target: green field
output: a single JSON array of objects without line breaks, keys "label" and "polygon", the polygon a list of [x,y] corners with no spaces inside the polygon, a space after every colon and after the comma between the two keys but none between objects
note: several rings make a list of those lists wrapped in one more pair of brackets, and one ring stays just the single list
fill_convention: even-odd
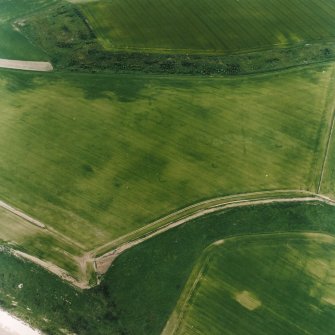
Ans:
[{"label": "green field", "polygon": [[[313,203],[308,205],[304,204],[282,204],[239,208],[210,215],[200,218],[147,241],[120,256],[104,278],[100,286],[90,290],[81,292],[71,287],[56,277],[30,263],[25,263],[0,252],[0,305],[31,322],[50,335],[62,334],[59,329],[64,328],[82,335],[93,335],[129,334],[144,335],[157,335],[161,333],[172,312],[175,308],[189,278],[205,249],[215,241],[235,236],[269,233],[305,232],[316,232],[335,235],[334,224],[335,207]],[[309,244],[293,245],[297,250],[297,255],[303,250],[302,257],[306,262],[321,256],[329,267],[329,275],[334,271],[332,257],[334,250],[333,244],[323,247],[323,238],[318,242],[314,239]],[[332,308],[326,304],[321,306],[316,298],[315,305],[323,307],[315,322],[326,320],[327,313],[334,313]],[[306,276],[298,285],[302,298],[309,292],[307,284],[312,280],[306,271]],[[306,326],[310,322],[308,318],[311,314],[308,304],[313,297],[307,299],[306,311],[300,317],[306,316]],[[277,281],[283,278],[282,286],[288,273],[284,271],[276,274]],[[276,266],[275,261],[264,274],[273,278],[272,268]],[[332,330],[334,318],[332,314],[332,319],[320,327],[328,326]],[[275,245],[281,253],[287,246],[279,243]],[[269,256],[263,255],[265,260],[270,260],[274,253],[270,247]],[[299,264],[298,260],[292,268],[292,274],[299,272],[295,269]],[[250,257],[258,252],[254,244]],[[18,289],[18,283],[24,283],[23,290]],[[277,266],[283,259],[279,253]],[[241,276],[237,276],[237,283],[241,283]],[[252,266],[260,265],[256,259]],[[15,308],[12,301],[19,302]],[[236,254],[237,259],[238,249],[232,249]],[[301,279],[304,272],[301,270],[299,274]]]},{"label": "green field", "polygon": [[[284,1],[269,4],[259,0],[244,4],[236,1],[224,1],[220,3],[212,1],[173,1],[168,3],[148,1],[76,1],[72,3],[60,0],[55,0],[43,9],[37,6],[36,11],[22,16],[14,20],[14,26],[16,30],[35,45],[44,50],[56,70],[88,72],[175,74],[231,76],[272,71],[311,64],[328,62],[335,59],[335,45],[332,32],[334,28],[330,22],[333,4],[316,2],[301,5],[298,1],[290,2],[289,7],[283,5]],[[160,46],[167,41],[176,45],[167,49]],[[205,50],[208,43],[217,44],[217,49]],[[252,8],[260,12],[251,11],[253,18],[244,18]],[[310,13],[320,9],[318,16],[309,17]],[[121,35],[117,37],[106,37],[109,31],[112,35]],[[197,50],[190,49],[192,42]],[[181,46],[188,50],[174,49]],[[223,7],[229,8],[231,12],[225,11]],[[181,7],[175,12],[174,7]],[[160,11],[157,5],[165,10]],[[173,23],[165,21],[179,21]],[[159,29],[153,25],[159,25]]]},{"label": "green field", "polygon": [[320,41],[333,40],[335,36],[335,27],[333,21],[335,10],[335,3],[330,0],[309,1],[293,0],[279,0],[275,1],[261,0],[250,1],[246,0],[235,1],[227,0],[220,1],[214,0],[173,0],[169,1],[159,0],[115,0],[111,1],[84,2],[79,6],[88,19],[95,32],[105,48],[113,50],[123,49],[156,51],[160,52],[170,50],[188,52],[217,52],[222,53],[243,52],[260,49],[266,49]]},{"label": "green field", "polygon": [[[19,26],[24,24],[24,20],[20,20],[20,18],[32,13],[35,13],[56,2],[55,0],[40,0],[34,1],[26,0],[22,0],[18,3],[10,0],[1,0],[0,7],[1,5],[0,18],[0,58],[5,58],[25,60],[34,60],[39,61],[44,60],[48,60],[48,56],[38,46],[34,45],[18,31]],[[21,23],[18,26],[16,23],[17,21]]]},{"label": "green field", "polygon": [[[0,307],[32,324],[48,335],[221,335],[334,334],[335,321],[335,200],[327,200],[323,195],[335,198],[335,1],[271,0],[154,0],[0,0],[0,58],[46,61],[53,63],[54,72],[44,73],[0,69]],[[125,243],[133,246],[118,256],[103,277],[98,257]],[[46,225],[43,229],[14,214],[13,208],[5,209],[6,203]],[[14,256],[14,249],[36,257],[35,262],[43,261],[44,268]],[[64,271],[77,281],[77,286],[70,286]],[[164,225],[185,222],[168,231]]]},{"label": "green field", "polygon": [[265,190],[288,189],[301,189],[315,191],[318,183],[333,105],[334,80],[332,66],[318,66],[297,71],[229,80],[212,78],[112,76],[58,73],[45,75],[4,71],[0,73],[0,105],[3,112],[0,116],[0,193],[2,199],[80,242],[88,249],[141,227],[156,218],[203,199],[230,194]]},{"label": "green field", "polygon": [[41,229],[16,216],[2,208],[0,208],[0,245],[3,243],[9,243],[11,247],[29,254],[38,256],[41,259],[48,261],[69,272],[74,277],[78,279],[86,278],[86,274],[82,272],[77,263],[76,257],[81,255],[83,251],[81,248],[60,236],[49,231]]},{"label": "green field", "polygon": [[333,334],[334,329],[335,299],[335,268],[334,264],[335,248],[335,238],[329,235],[315,234],[297,234],[291,233],[235,238],[219,241],[204,252],[199,265],[192,274],[180,301],[180,322],[175,331],[163,334],[237,334],[241,335],[266,334]]}]

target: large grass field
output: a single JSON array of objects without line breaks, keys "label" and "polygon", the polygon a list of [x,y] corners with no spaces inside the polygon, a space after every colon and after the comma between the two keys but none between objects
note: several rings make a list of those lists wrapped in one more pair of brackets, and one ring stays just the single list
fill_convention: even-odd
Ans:
[{"label": "large grass field", "polygon": [[150,77],[67,74],[35,74],[5,71],[0,72],[0,162],[0,189],[1,199],[19,208],[90,248],[134,230],[163,215],[202,199],[231,194],[264,190],[287,189],[301,189],[315,191],[318,184],[333,104],[334,82],[332,66],[316,66],[308,69],[229,80],[197,77]]},{"label": "large grass field", "polygon": [[334,321],[335,307],[335,267],[334,263],[335,249],[335,238],[329,235],[315,234],[301,234],[291,233],[287,234],[264,235],[253,237],[242,237],[219,241],[205,252],[191,277],[179,304],[181,308],[178,317],[182,319],[174,331],[163,334],[237,334],[241,335],[266,334],[333,334],[335,325]]},{"label": "large grass field", "polygon": [[[308,205],[304,204],[282,204],[240,208],[221,212],[198,219],[156,237],[128,251],[119,257],[104,278],[100,286],[84,292],[78,291],[51,274],[31,264],[23,262],[9,255],[0,253],[0,305],[34,324],[49,335],[64,334],[58,329],[66,329],[81,335],[105,335],[118,334],[159,335],[177,304],[187,282],[205,249],[215,241],[236,236],[269,233],[315,232],[335,235],[334,224],[335,207],[313,203]],[[290,292],[289,300],[293,307],[299,302],[293,298],[306,300],[305,311],[301,305],[297,307],[301,313],[296,320],[304,319],[304,326],[314,322],[322,328],[328,326],[325,334],[333,328],[334,308],[325,301],[321,303],[320,298],[333,294],[333,290],[327,293],[326,281],[310,290],[310,285],[317,284],[318,279],[312,277],[308,270],[322,269],[321,259],[330,276],[334,272],[333,257],[334,245],[326,244],[316,234],[317,239],[299,239],[296,243],[292,238],[282,239],[280,243],[272,243],[268,247],[263,243],[258,251],[255,244],[238,244],[242,249],[232,248],[235,264],[227,258],[223,259],[230,268],[228,275],[235,269],[236,283],[238,289],[242,291],[246,289],[257,291],[264,307],[269,298],[272,303],[281,297],[281,293],[286,281],[287,293],[283,293],[284,298]],[[258,293],[261,283],[248,286],[237,272],[243,264],[248,264],[243,273],[257,275],[253,270],[263,270],[264,280],[270,278],[278,284],[278,293],[275,289],[269,295]],[[264,252],[264,267],[259,257],[261,248]],[[243,323],[243,308],[236,304],[236,309],[240,311]],[[309,304],[320,308],[319,315]],[[311,334],[315,334],[313,325],[308,330]],[[292,275],[292,280],[288,281],[289,270]],[[286,270],[279,272],[280,264]],[[18,288],[19,283],[23,283],[23,289]],[[270,287],[265,282],[264,291]],[[303,267],[309,262],[310,267]],[[18,303],[13,307],[13,301]]]},{"label": "large grass field", "polygon": [[160,52],[170,50],[188,52],[217,52],[221,53],[244,52],[254,50],[288,46],[301,43],[311,43],[322,40],[332,40],[335,35],[335,27],[333,23],[333,19],[335,12],[335,3],[331,0],[308,1],[294,0],[278,0],[274,1],[262,0],[242,0],[238,1],[224,0],[172,0],[168,1],[160,0],[114,0],[112,1],[81,1],[80,8],[87,18],[103,45],[108,49],[114,50],[123,49],[156,51]]}]

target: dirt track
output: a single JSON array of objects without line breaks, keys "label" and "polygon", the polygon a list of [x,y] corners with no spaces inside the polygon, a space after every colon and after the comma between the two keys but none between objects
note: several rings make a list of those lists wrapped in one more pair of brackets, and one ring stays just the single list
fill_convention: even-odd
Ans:
[{"label": "dirt track", "polygon": [[49,62],[29,61],[2,59],[0,57],[0,68],[15,69],[19,70],[34,71],[49,72],[53,70],[53,65]]},{"label": "dirt track", "polygon": [[111,251],[95,259],[95,262],[98,274],[102,274],[106,273],[110,266],[119,255],[125,251],[145,241],[171,229],[181,225],[187,222],[208,214],[226,209],[240,207],[278,203],[301,202],[311,202],[316,201],[328,204],[329,205],[335,206],[335,201],[329,198],[316,194],[307,197],[281,198],[242,200],[231,201],[205,209],[200,210],[193,214],[166,225],[142,237],[140,237],[132,241],[125,243]]},{"label": "dirt track", "polygon": [[272,191],[261,191],[249,193],[237,194],[210,199],[190,205],[148,224],[118,238],[108,242],[105,244],[91,250],[91,254],[96,256],[105,254],[110,250],[115,249],[123,244],[136,239],[140,236],[143,236],[157,230],[157,229],[189,216],[202,210],[220,206],[224,204],[236,202],[236,201],[240,202],[253,199],[270,199],[283,198],[286,196],[295,197],[310,196],[314,196],[316,193],[300,190],[276,190]]},{"label": "dirt track", "polygon": [[12,254],[19,258],[22,258],[30,261],[42,267],[55,274],[61,278],[82,289],[86,289],[90,287],[86,284],[86,283],[78,281],[71,276],[64,270],[57,266],[51,263],[42,260],[38,258],[17,250],[12,250]]},{"label": "dirt track", "polygon": [[[164,225],[152,230],[151,232],[145,233],[143,235],[121,244],[100,257],[96,257],[96,253],[97,249],[92,250],[84,254],[80,257],[73,257],[78,264],[81,270],[84,275],[89,264],[93,264],[96,272],[99,275],[105,274],[116,258],[125,251],[143,242],[167,231],[190,221],[208,214],[227,209],[241,207],[261,205],[277,203],[319,202],[335,206],[335,201],[327,197],[320,195],[302,191],[300,197],[297,196],[297,191],[287,191],[284,197],[273,197],[273,193],[265,192],[256,192],[257,198],[249,199],[243,199],[243,195],[239,195],[240,199],[222,198],[220,203],[216,198],[214,204],[209,200],[203,203],[208,206],[200,209],[199,209],[196,204],[191,206],[194,211],[178,218],[173,219],[173,215],[167,216],[170,220]],[[73,285],[83,289],[89,288],[88,278],[82,278],[79,282],[64,270],[53,264],[42,260],[36,257],[17,251],[12,251],[16,256],[24,258],[35,263],[52,272]],[[0,206],[29,221],[36,221],[25,214],[0,201]],[[288,197],[291,192],[292,197]]]}]

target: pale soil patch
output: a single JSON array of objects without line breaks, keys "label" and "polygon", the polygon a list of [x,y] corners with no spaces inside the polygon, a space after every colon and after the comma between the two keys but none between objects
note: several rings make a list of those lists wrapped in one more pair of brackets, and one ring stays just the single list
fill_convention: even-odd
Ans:
[{"label": "pale soil patch", "polygon": [[15,69],[19,70],[34,71],[48,72],[53,70],[53,65],[49,62],[28,61],[14,60],[4,59],[0,59],[0,68]]},{"label": "pale soil patch", "polygon": [[78,335],[74,333],[73,333],[66,329],[62,328],[60,329],[59,330],[59,331],[66,335]]},{"label": "pale soil patch", "polygon": [[107,257],[99,258],[95,260],[95,264],[96,270],[99,275],[105,274],[108,270],[110,267],[112,263],[119,254],[115,253],[114,255],[110,255]]},{"label": "pale soil patch", "polygon": [[322,301],[326,302],[326,303],[331,305],[335,305],[335,295],[333,296],[322,297]]},{"label": "pale soil patch", "polygon": [[327,264],[324,260],[320,259],[310,259],[312,260],[308,260],[306,266],[306,270],[307,272],[320,280],[324,279],[327,276],[329,268],[329,264]]},{"label": "pale soil patch", "polygon": [[329,305],[335,306],[335,293],[334,286],[332,285],[328,286],[328,284],[323,290],[320,301]]},{"label": "pale soil patch", "polygon": [[223,245],[225,241],[226,240],[223,239],[219,240],[213,243],[213,245],[218,246]]},{"label": "pale soil patch", "polygon": [[22,321],[12,316],[8,313],[0,309],[0,334],[3,335],[41,335],[42,333],[32,328],[28,325]]},{"label": "pale soil patch", "polygon": [[330,235],[319,233],[304,233],[304,235],[305,237],[313,239],[324,243],[333,244],[335,243],[335,237],[334,237]]},{"label": "pale soil patch", "polygon": [[[310,296],[311,296],[317,299],[322,303],[325,304],[335,306],[335,289],[334,285],[329,285],[321,283],[317,283],[310,291]],[[327,285],[326,287],[324,286]]]},{"label": "pale soil patch", "polygon": [[258,308],[262,305],[261,301],[260,301],[250,292],[246,291],[242,291],[242,292],[237,293],[234,298],[239,303],[244,307],[249,310],[252,311]]}]

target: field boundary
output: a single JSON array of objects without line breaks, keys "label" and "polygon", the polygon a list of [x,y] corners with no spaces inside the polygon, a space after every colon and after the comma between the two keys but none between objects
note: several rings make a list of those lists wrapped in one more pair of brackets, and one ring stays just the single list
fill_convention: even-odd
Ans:
[{"label": "field boundary", "polygon": [[[199,56],[235,56],[255,54],[258,53],[276,50],[274,51],[291,50],[298,49],[304,47],[310,47],[319,44],[320,40],[314,39],[305,39],[304,41],[295,43],[285,42],[282,43],[280,42],[270,45],[262,47],[256,47],[245,49],[236,49],[228,53],[222,49],[202,49],[180,48],[168,48],[146,47],[136,47],[126,46],[122,47],[118,46],[113,46],[109,40],[106,45],[102,40],[104,40],[101,36],[97,36],[101,44],[106,46],[106,50],[114,52],[146,53],[150,54],[163,55],[181,55],[185,54],[185,53],[189,55],[193,54]],[[322,40],[325,45],[333,45],[333,38],[326,38]],[[93,0],[90,2],[97,1],[98,0]]]},{"label": "field boundary", "polygon": [[202,253],[200,257],[187,280],[180,297],[179,298],[176,306],[172,312],[162,332],[161,331],[161,335],[173,335],[178,330],[181,323],[182,319],[185,314],[186,308],[188,303],[192,297],[193,293],[196,291],[198,284],[202,278],[205,271],[205,269],[208,264],[210,259],[210,255],[208,252],[208,250],[214,247],[216,243],[224,240],[218,240],[207,247]]},{"label": "field boundary", "polygon": [[[106,273],[111,265],[119,255],[133,247],[167,231],[190,221],[209,214],[227,209],[250,206],[278,203],[287,203],[312,202],[316,201],[335,206],[335,201],[328,197],[321,195],[305,191],[277,191],[277,194],[274,190],[273,192],[258,192],[245,195],[240,195],[239,199],[233,200],[229,197],[221,198],[207,201],[207,202],[196,204],[176,213],[178,217],[173,217],[173,214],[167,217],[171,219],[166,223],[157,228],[134,239],[116,246],[110,251],[102,255],[96,255],[97,249],[90,252],[91,257],[94,261],[95,267],[98,275],[102,275]],[[286,196],[278,197],[278,193],[282,193]],[[199,204],[205,207],[198,208]],[[249,198],[253,196],[259,196],[256,198]],[[186,212],[191,209],[190,213]],[[150,225],[153,225],[157,222],[155,222]],[[111,244],[116,242],[112,241]]]},{"label": "field boundary", "polygon": [[[169,230],[209,214],[235,208],[263,205],[267,205],[283,203],[310,203],[317,202],[335,206],[335,200],[323,195],[301,190],[279,190],[275,191],[269,191],[241,194],[212,199],[192,205],[153,222],[150,224],[136,231],[134,235],[126,235],[119,239],[109,242],[111,243],[84,253],[80,256],[73,257],[81,271],[81,279],[76,279],[60,267],[50,262],[17,250],[11,249],[14,254],[19,257],[32,262],[46,269],[72,285],[81,289],[87,289],[100,284],[100,279],[108,270],[117,257],[126,251],[144,242]],[[69,242],[76,244],[77,243],[58,232],[45,226],[45,230],[50,230],[50,233],[55,235],[60,239],[65,239]],[[96,253],[107,247],[111,247],[108,252],[101,255]],[[91,284],[92,275],[92,271],[96,278],[94,284]],[[11,212],[11,205],[4,208]]]},{"label": "field boundary", "polygon": [[200,210],[222,205],[231,202],[251,200],[257,198],[257,199],[264,198],[268,199],[273,198],[281,198],[285,196],[291,197],[296,196],[312,196],[316,194],[310,191],[298,190],[272,190],[270,191],[262,191],[243,193],[219,197],[210,199],[195,203],[164,216],[140,228],[106,243],[91,250],[91,253],[98,257],[103,255],[111,249],[116,248],[125,243],[152,232],[171,223],[172,222],[189,216]]},{"label": "field boundary", "polygon": [[328,158],[330,148],[331,144],[331,141],[334,129],[335,123],[335,100],[332,108],[333,108],[332,112],[331,125],[329,132],[328,138],[327,139],[326,148],[325,152],[321,169],[321,172],[318,184],[317,193],[318,194],[320,193],[323,179],[324,173]]}]

